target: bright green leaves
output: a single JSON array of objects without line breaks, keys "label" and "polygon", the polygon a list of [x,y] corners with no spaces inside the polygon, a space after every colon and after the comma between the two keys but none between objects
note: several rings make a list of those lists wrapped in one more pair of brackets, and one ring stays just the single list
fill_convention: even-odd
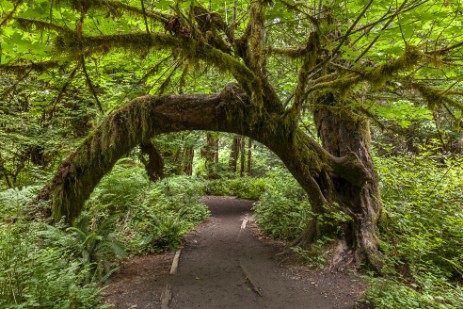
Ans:
[{"label": "bright green leaves", "polygon": [[372,112],[383,119],[388,121],[392,121],[397,123],[403,128],[408,128],[414,121],[429,120],[433,119],[432,112],[427,109],[423,108],[416,107],[409,101],[400,100],[391,104],[383,105],[373,105],[370,110]]},{"label": "bright green leaves", "polygon": [[52,55],[53,47],[49,44],[43,44],[37,36],[11,29],[5,29],[2,41],[1,39],[2,49],[2,64],[10,63],[18,59],[35,62],[49,60]]}]

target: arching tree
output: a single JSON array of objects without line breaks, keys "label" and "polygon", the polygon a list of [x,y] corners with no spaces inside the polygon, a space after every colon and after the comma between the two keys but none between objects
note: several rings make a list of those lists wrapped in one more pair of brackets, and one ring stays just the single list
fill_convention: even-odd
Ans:
[{"label": "arching tree", "polygon": [[[103,113],[113,106],[105,104],[104,82],[115,72],[144,84],[149,95],[138,97],[107,115],[95,130],[60,166],[55,176],[40,194],[40,198],[50,200],[55,220],[64,215],[70,221],[79,214],[85,201],[104,174],[110,171],[117,160],[135,146],[145,143],[158,134],[188,130],[224,131],[247,136],[264,144],[277,154],[307,193],[313,210],[312,217],[299,241],[310,243],[327,234],[338,238],[339,261],[358,264],[365,261],[380,270],[381,258],[375,227],[381,213],[381,199],[370,148],[370,119],[380,122],[379,106],[394,114],[396,103],[406,101],[414,109],[444,110],[460,125],[462,105],[460,101],[460,83],[461,42],[458,35],[461,6],[455,1],[402,0],[398,1],[308,1],[304,2],[256,0],[236,2],[233,22],[221,2],[213,3],[210,9],[206,1],[175,2],[139,0],[116,1],[102,0],[15,1],[2,1],[1,38],[2,51],[1,70],[19,77],[4,90],[6,94],[26,80],[38,77],[45,80],[54,74],[67,74],[70,84],[80,75],[94,100],[96,109]],[[208,84],[209,74],[222,83],[222,91],[212,94],[203,85],[194,87],[195,80]],[[349,216],[341,225],[329,220],[329,214],[341,211]],[[67,86],[66,82],[56,93],[53,101],[56,106]],[[317,132],[310,132],[306,123],[312,119]]]}]

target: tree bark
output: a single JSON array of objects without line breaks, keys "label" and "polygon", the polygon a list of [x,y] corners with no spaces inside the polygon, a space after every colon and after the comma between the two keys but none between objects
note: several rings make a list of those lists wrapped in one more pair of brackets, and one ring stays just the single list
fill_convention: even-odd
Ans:
[{"label": "tree bark", "polygon": [[[141,154],[141,160],[145,167],[145,169],[150,180],[154,182],[160,179],[164,178],[164,162],[162,158],[161,154],[151,141],[140,144]],[[148,155],[148,160],[144,159],[144,155]]]},{"label": "tree bark", "polygon": [[[374,255],[378,250],[378,244],[374,234],[374,226],[378,214],[377,185],[371,166],[364,166],[364,161],[371,162],[371,158],[366,157],[368,148],[349,151],[347,147],[335,155],[324,150],[316,141],[299,129],[294,118],[283,117],[284,109],[273,109],[263,113],[261,109],[250,103],[249,97],[233,84],[228,84],[222,93],[211,95],[144,96],[136,99],[110,114],[99,126],[60,166],[53,179],[39,193],[38,199],[50,200],[54,220],[59,221],[63,215],[68,222],[79,215],[85,202],[102,177],[111,170],[117,160],[134,147],[159,134],[189,130],[202,130],[227,132],[251,137],[265,145],[279,157],[308,194],[314,212],[322,212],[324,206],[330,204],[330,196],[323,192],[326,188],[322,180],[328,174],[333,181],[333,186],[339,193],[334,198],[339,197],[342,204],[354,217],[350,229],[355,231],[353,244],[350,248],[358,258],[375,259]],[[353,130],[346,138],[354,138],[352,147],[366,147]],[[348,196],[353,198],[353,202],[346,200]]]},{"label": "tree bark", "polygon": [[212,179],[213,178],[217,178],[218,176],[216,172],[216,168],[218,161],[218,151],[219,151],[218,147],[219,139],[218,137],[214,137],[212,133],[207,133],[206,138],[206,144],[204,153],[206,169],[208,178]]},{"label": "tree bark", "polygon": [[240,160],[240,177],[244,177],[245,173],[246,160],[245,145],[245,140],[244,136],[241,136],[239,142]]},{"label": "tree bark", "polygon": [[232,173],[236,173],[237,167],[238,158],[239,154],[239,138],[238,136],[234,136],[233,139],[230,152],[229,166]]},{"label": "tree bark", "polygon": [[323,179],[319,178],[318,182],[322,190],[329,200],[336,201],[344,212],[353,219],[346,222],[343,230],[345,245],[352,250],[352,255],[347,255],[338,259],[343,262],[350,259],[357,263],[367,260],[376,268],[380,269],[380,259],[378,248],[378,241],[376,231],[376,225],[381,213],[382,205],[379,187],[372,158],[370,144],[370,130],[368,118],[362,116],[349,109],[343,109],[342,98],[334,93],[327,93],[318,99],[317,108],[314,112],[314,119],[324,148],[331,154],[337,157],[349,157],[361,163],[362,167],[370,177],[365,181],[354,183],[337,174],[328,172]]},{"label": "tree bark", "polygon": [[249,138],[248,141],[247,159],[247,174],[248,176],[252,176],[252,148],[253,142],[251,138]]},{"label": "tree bark", "polygon": [[193,164],[194,154],[194,148],[192,147],[184,147],[182,150],[182,160],[181,173],[185,175],[190,176],[192,175]]}]

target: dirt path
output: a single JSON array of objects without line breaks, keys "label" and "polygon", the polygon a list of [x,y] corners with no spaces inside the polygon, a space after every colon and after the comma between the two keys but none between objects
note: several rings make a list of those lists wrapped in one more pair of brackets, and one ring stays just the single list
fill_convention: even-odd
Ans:
[{"label": "dirt path", "polygon": [[169,286],[172,296],[168,308],[188,309],[193,308],[216,308],[220,309],[233,308],[351,308],[355,306],[357,296],[361,293],[363,286],[353,275],[308,270],[291,262],[276,259],[275,254],[282,248],[273,242],[260,240],[251,223],[245,229],[241,229],[243,219],[250,217],[251,201],[217,197],[203,198],[212,213],[211,218],[188,236],[186,245],[182,251],[177,275],[168,275],[174,254],[155,255],[128,260],[114,277],[105,294],[105,302],[115,304],[115,308],[161,308],[161,295]]}]

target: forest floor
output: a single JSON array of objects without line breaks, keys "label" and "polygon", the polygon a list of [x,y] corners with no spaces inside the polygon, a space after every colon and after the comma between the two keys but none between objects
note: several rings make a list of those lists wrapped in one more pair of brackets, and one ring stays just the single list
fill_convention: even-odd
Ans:
[{"label": "forest floor", "polygon": [[223,197],[203,197],[211,212],[211,217],[189,234],[180,256],[178,271],[175,275],[169,274],[175,253],[170,253],[131,258],[124,261],[119,271],[111,277],[111,282],[104,292],[105,302],[119,309],[138,308],[142,309],[157,308],[176,308],[180,309],[201,308],[221,309],[234,308],[291,308],[356,308],[357,300],[365,288],[365,283],[353,274],[308,269],[295,254],[277,256],[283,249],[284,243],[270,240],[260,234],[251,219],[244,228],[243,222],[250,218],[253,201]]}]

